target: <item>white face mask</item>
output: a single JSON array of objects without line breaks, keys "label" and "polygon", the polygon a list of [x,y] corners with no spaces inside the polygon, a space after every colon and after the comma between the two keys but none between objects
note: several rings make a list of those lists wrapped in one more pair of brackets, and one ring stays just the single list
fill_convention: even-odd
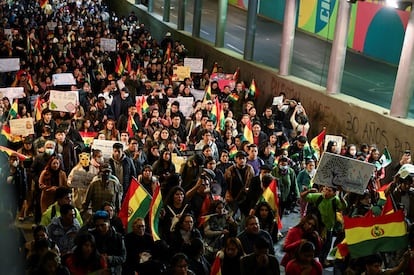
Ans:
[{"label": "white face mask", "polygon": [[18,167],[19,163],[18,159],[17,161],[16,159],[14,162],[13,160],[12,166],[14,167]]},{"label": "white face mask", "polygon": [[52,155],[54,153],[54,149],[47,148],[46,150],[45,148],[45,153],[49,155]]},{"label": "white face mask", "polygon": [[125,98],[129,97],[129,93],[126,93],[124,94]]}]

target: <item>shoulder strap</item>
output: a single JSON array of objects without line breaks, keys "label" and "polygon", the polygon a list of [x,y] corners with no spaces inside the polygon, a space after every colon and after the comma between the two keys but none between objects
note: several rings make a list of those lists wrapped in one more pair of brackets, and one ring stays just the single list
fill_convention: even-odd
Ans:
[{"label": "shoulder strap", "polygon": [[320,195],[315,203],[316,207],[318,207],[320,203],[321,203],[323,199],[323,195],[321,195],[321,197]]}]

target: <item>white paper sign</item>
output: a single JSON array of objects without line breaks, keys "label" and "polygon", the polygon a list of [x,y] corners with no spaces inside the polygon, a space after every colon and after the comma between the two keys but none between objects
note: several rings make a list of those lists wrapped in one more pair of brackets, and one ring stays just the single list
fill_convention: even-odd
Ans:
[{"label": "white paper sign", "polygon": [[4,33],[6,37],[11,35],[11,29],[4,29]]},{"label": "white paper sign", "polygon": [[202,73],[203,71],[203,59],[201,58],[184,58],[184,66],[189,66],[192,73]]},{"label": "white paper sign", "polygon": [[95,174],[89,172],[78,170],[74,171],[73,172],[73,176],[70,187],[74,188],[87,189],[89,185],[93,178],[94,178]]},{"label": "white paper sign", "polygon": [[319,185],[330,186],[332,187],[341,186],[345,191],[359,194],[363,194],[375,169],[375,165],[365,162],[349,158],[339,155],[325,152],[322,156],[313,181]]},{"label": "white paper sign", "polygon": [[[116,143],[121,143],[118,141],[106,140],[102,140],[94,139],[92,146],[92,150],[97,149],[101,150],[104,158],[108,159],[111,158],[113,149],[113,144]],[[124,143],[124,150],[126,149],[126,145]]]},{"label": "white paper sign", "polygon": [[76,110],[76,106],[79,102],[79,96],[78,91],[61,91],[51,90],[50,94],[49,103],[49,109],[53,111],[58,111],[74,113]]},{"label": "white paper sign", "polygon": [[276,96],[278,97],[274,97],[273,100],[272,105],[276,106],[280,104],[283,104],[283,96]]},{"label": "white paper sign", "polygon": [[9,120],[10,128],[10,133],[13,135],[17,135],[26,136],[34,134],[34,131],[33,118],[23,118],[21,119],[11,119]]},{"label": "white paper sign", "polygon": [[196,101],[199,100],[203,100],[205,92],[204,90],[191,89],[191,92],[194,96]]},{"label": "white paper sign", "polygon": [[0,88],[0,93],[2,97],[7,97],[12,105],[12,102],[13,104],[15,98],[22,98],[25,96],[24,89],[23,87],[8,87],[6,88]]},{"label": "white paper sign", "polygon": [[117,42],[116,39],[100,38],[100,44],[103,51],[113,52],[116,51]]},{"label": "white paper sign", "polygon": [[336,142],[337,146],[336,147],[336,153],[339,154],[341,150],[342,142],[342,136],[328,135],[325,136],[324,151],[326,151],[327,147],[327,146],[330,140],[331,141]]},{"label": "white paper sign", "polygon": [[7,72],[16,71],[20,70],[20,59],[18,58],[0,58],[0,72]]},{"label": "white paper sign", "polygon": [[191,114],[193,110],[193,105],[194,99],[191,97],[179,97],[175,98],[170,98],[169,101],[171,103],[175,101],[178,101],[180,104],[179,110],[182,112],[185,117],[190,117]]},{"label": "white paper sign", "polygon": [[76,85],[76,81],[72,73],[61,73],[59,74],[53,74],[52,77],[52,81],[54,86],[65,85]]}]

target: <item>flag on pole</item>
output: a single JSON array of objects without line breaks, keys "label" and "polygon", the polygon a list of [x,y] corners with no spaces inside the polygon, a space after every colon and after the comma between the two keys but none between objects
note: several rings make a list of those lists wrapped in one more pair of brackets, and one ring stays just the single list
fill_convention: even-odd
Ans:
[{"label": "flag on pole", "polygon": [[233,80],[237,82],[237,81],[239,77],[240,72],[240,68],[238,66],[234,74],[233,75]]},{"label": "flag on pole", "polygon": [[311,141],[311,146],[314,150],[315,151],[315,155],[319,160],[322,151],[323,145],[323,141],[325,137],[326,133],[326,128],[324,127],[322,131],[318,136],[314,137]]},{"label": "flag on pole", "polygon": [[124,71],[124,69],[125,69],[120,56],[118,55],[115,68],[115,71],[118,75],[122,75]]},{"label": "flag on pole", "polygon": [[387,148],[385,145],[382,156],[380,157],[379,162],[380,162],[382,167],[384,168],[388,166],[390,163],[391,165],[392,159],[390,153]]},{"label": "flag on pole", "polygon": [[128,118],[127,125],[127,131],[130,137],[134,136],[134,134],[137,130],[138,132],[138,127],[136,123],[135,122],[134,118],[130,115]]},{"label": "flag on pole", "polygon": [[18,116],[18,101],[16,98],[13,103],[9,112],[9,117],[12,119],[16,119]]},{"label": "flag on pole", "polygon": [[220,105],[220,110],[218,122],[216,130],[218,129],[222,131],[224,131],[225,127],[225,118],[224,111]]},{"label": "flag on pole", "polygon": [[205,105],[208,100],[211,100],[212,96],[211,95],[211,85],[210,82],[208,86],[207,86],[205,94],[203,100],[203,102]]},{"label": "flag on pole", "polygon": [[40,0],[40,6],[43,10],[45,8],[48,3],[48,0]]},{"label": "flag on pole", "polygon": [[18,153],[18,152],[3,146],[0,146],[0,151],[5,153],[9,156],[13,154],[16,154],[21,162],[22,161],[31,158],[27,156],[20,153]]},{"label": "flag on pole", "polygon": [[289,141],[287,141],[281,145],[281,149],[286,149],[287,150],[290,146],[290,145]]},{"label": "flag on pole", "polygon": [[257,98],[258,96],[258,92],[255,80],[253,79],[252,79],[249,89],[249,95],[254,97]]},{"label": "flag on pole", "polygon": [[13,139],[11,135],[11,131],[9,126],[8,125],[4,125],[4,123],[2,127],[1,134],[9,141],[13,141]]},{"label": "flag on pole", "polygon": [[144,96],[141,97],[142,103],[141,102],[142,109],[142,113],[145,114],[149,111],[149,106],[146,100],[146,97]]},{"label": "flag on pole", "polygon": [[216,213],[213,214],[206,215],[200,216],[200,217],[198,221],[198,227],[201,228],[211,217],[219,215]]},{"label": "flag on pole", "polygon": [[219,104],[218,100],[216,100],[212,107],[210,115],[210,118],[213,122],[215,124],[217,123],[218,125],[219,106],[217,105]]},{"label": "flag on pole", "polygon": [[37,121],[41,120],[42,117],[41,112],[42,114],[41,100],[39,95],[36,99],[34,107],[34,115],[36,123]]},{"label": "flag on pole", "polygon": [[262,195],[259,199],[259,201],[264,201],[268,203],[273,211],[277,222],[279,230],[280,229],[282,229],[282,225],[281,220],[279,214],[279,204],[277,188],[277,183],[275,177],[270,184],[265,190],[262,194]]},{"label": "flag on pole", "polygon": [[119,213],[119,217],[128,233],[132,231],[132,225],[134,220],[139,217],[144,218],[148,214],[150,207],[152,197],[148,194],[144,187],[143,188],[136,178],[132,178],[131,182],[126,195],[123,202]]},{"label": "flag on pole", "polygon": [[131,64],[131,60],[129,54],[128,55],[127,53],[125,62],[124,67],[124,73],[126,70],[129,74],[130,73],[132,69]]},{"label": "flag on pole", "polygon": [[221,261],[220,256],[216,256],[216,257],[211,267],[210,274],[211,275],[222,275],[221,268]]},{"label": "flag on pole", "polygon": [[159,220],[161,209],[163,208],[163,204],[162,197],[160,190],[160,185],[157,185],[157,186],[153,194],[153,197],[151,201],[149,215],[150,227],[152,235],[154,241],[160,240],[161,239],[159,233]]},{"label": "flag on pole", "polygon": [[252,130],[252,127],[250,119],[249,119],[244,127],[243,136],[243,140],[247,140],[250,144],[253,144],[254,142]]},{"label": "flag on pole", "polygon": [[211,74],[217,73],[218,69],[218,65],[217,62],[214,62],[213,68]]},{"label": "flag on pole", "polygon": [[373,254],[379,252],[388,252],[403,249],[407,249],[408,242],[407,233],[407,226],[404,220],[404,213],[402,209],[387,215],[376,216],[378,217],[369,216],[353,218],[351,218],[344,216],[345,239],[350,253],[353,258],[361,257]]},{"label": "flag on pole", "polygon": [[237,147],[235,146],[237,145],[233,145],[231,149],[229,151],[229,156],[231,159],[235,159],[234,158],[236,155],[238,151]]},{"label": "flag on pole", "polygon": [[228,96],[228,100],[231,100],[229,101],[235,102],[239,100],[239,95],[235,94],[236,93],[232,93]]}]

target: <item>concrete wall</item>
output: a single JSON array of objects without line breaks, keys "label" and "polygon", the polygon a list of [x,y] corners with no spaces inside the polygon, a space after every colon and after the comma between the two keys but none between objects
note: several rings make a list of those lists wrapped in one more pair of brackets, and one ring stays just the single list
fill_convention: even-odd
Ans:
[{"label": "concrete wall", "polygon": [[264,106],[271,104],[272,98],[281,92],[285,92],[288,98],[295,97],[300,100],[310,118],[311,126],[309,137],[314,137],[326,126],[327,133],[337,135],[343,134],[348,137],[348,143],[364,143],[375,144],[381,149],[387,145],[393,159],[397,163],[405,149],[410,149],[414,151],[414,121],[410,120],[393,118],[388,115],[388,110],[343,94],[331,96],[326,94],[324,88],[295,77],[279,77],[277,70],[242,60],[243,56],[226,49],[216,49],[212,44],[202,40],[192,38],[190,33],[175,31],[175,26],[162,23],[162,18],[146,14],[146,8],[142,6],[136,7],[125,1],[116,1],[120,4],[116,8],[112,6],[120,15],[127,15],[130,10],[134,9],[140,20],[150,27],[153,37],[161,38],[167,30],[172,32],[174,39],[180,39],[191,53],[191,57],[203,57],[205,66],[210,69],[216,60],[228,72],[234,72],[235,68],[240,67],[240,79],[250,80],[255,78],[260,95],[257,101],[258,110],[263,110]]}]

